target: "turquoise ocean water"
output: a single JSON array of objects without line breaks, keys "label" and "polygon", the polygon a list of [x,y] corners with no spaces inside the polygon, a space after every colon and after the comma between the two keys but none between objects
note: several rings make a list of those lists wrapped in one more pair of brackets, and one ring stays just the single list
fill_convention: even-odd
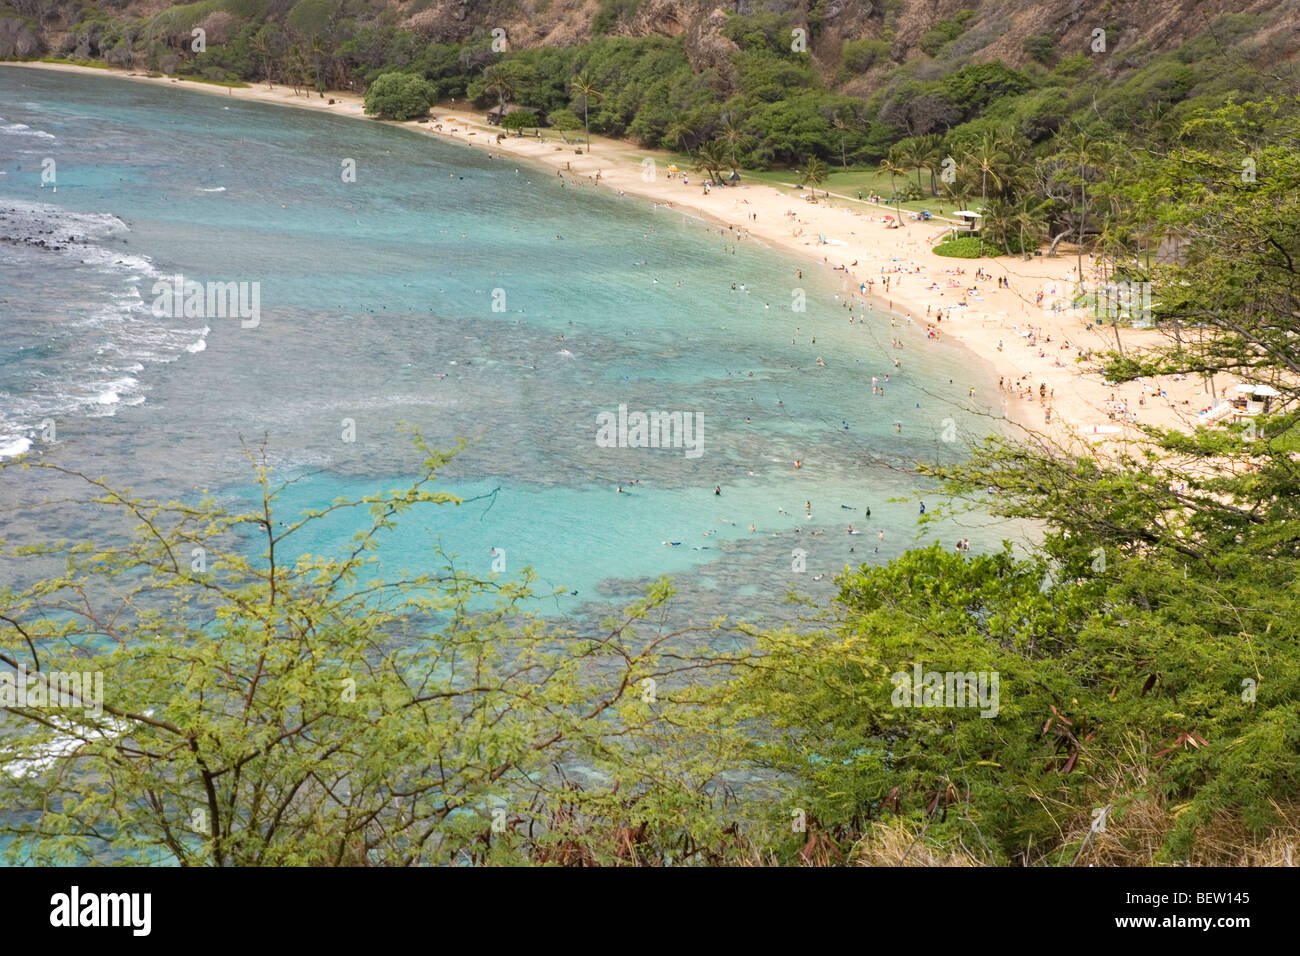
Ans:
[{"label": "turquoise ocean water", "polygon": [[[244,444],[262,446],[285,477],[303,477],[283,498],[291,511],[403,483],[418,460],[401,422],[443,447],[464,436],[471,444],[444,473],[441,487],[477,501],[414,514],[392,541],[386,560],[411,569],[434,569],[439,545],[475,572],[490,572],[494,548],[504,550],[509,573],[531,565],[545,584],[565,591],[541,609],[574,618],[602,614],[663,573],[675,575],[684,614],[778,615],[788,587],[825,597],[844,565],[885,560],[914,544],[968,537],[974,550],[995,546],[1009,529],[974,515],[917,529],[918,502],[913,462],[957,457],[989,427],[990,370],[967,354],[877,310],[849,325],[843,276],[747,241],[735,245],[712,224],[609,191],[563,187],[553,173],[383,125],[119,80],[0,67],[0,455],[28,449],[151,495],[190,497],[203,487],[232,502],[252,491]],[[598,413],[618,409],[693,413],[703,424],[703,454],[688,458],[683,449],[605,448],[596,443]],[[246,329],[238,317],[154,316],[154,283],[179,273],[189,280],[258,283],[261,321]],[[94,515],[72,505],[30,517],[12,508],[60,489],[29,471],[0,476],[5,537],[83,537],[101,527]],[[300,544],[330,551],[355,528],[340,520]],[[807,312],[791,312],[793,288],[805,289]],[[795,548],[807,551],[805,574],[791,571]],[[872,395],[871,378],[890,375],[884,396]],[[340,176],[344,160],[355,160],[356,183]]]}]

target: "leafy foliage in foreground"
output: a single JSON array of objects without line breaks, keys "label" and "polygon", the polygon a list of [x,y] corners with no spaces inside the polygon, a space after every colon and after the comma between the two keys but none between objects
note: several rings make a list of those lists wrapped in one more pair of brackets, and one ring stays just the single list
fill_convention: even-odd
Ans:
[{"label": "leafy foliage in foreground", "polygon": [[[735,739],[699,702],[728,655],[701,649],[689,630],[665,631],[654,622],[671,589],[662,582],[599,634],[578,635],[548,626],[520,610],[531,594],[525,581],[478,580],[451,567],[436,575],[370,577],[377,546],[401,516],[417,508],[454,506],[457,499],[428,487],[449,456],[429,451],[425,475],[406,489],[331,505],[282,524],[269,468],[257,464],[262,506],[245,514],[228,514],[209,500],[196,507],[134,500],[96,484],[99,504],[126,509],[140,522],[140,536],[123,548],[74,547],[65,572],[21,594],[5,593],[0,663],[26,667],[31,683],[71,670],[104,674],[103,713],[81,705],[92,700],[10,701],[7,731],[0,743],[0,799],[12,862],[177,862],[183,865],[409,865],[471,860],[501,862],[723,861],[733,843],[721,823],[724,792],[717,775],[737,762]],[[301,530],[341,511],[369,516],[340,559],[291,551]]]}]

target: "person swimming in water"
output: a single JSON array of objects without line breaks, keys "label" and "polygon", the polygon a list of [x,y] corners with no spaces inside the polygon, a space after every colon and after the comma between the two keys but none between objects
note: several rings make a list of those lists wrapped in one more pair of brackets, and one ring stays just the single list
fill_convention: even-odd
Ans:
[{"label": "person swimming in water", "polygon": [[715,496],[720,496],[721,492],[720,490],[720,486],[715,486],[715,490],[714,492]]}]

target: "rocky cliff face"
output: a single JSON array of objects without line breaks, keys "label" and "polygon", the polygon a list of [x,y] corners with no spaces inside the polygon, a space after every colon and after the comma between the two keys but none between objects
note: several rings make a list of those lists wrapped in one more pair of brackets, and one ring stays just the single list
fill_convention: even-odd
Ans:
[{"label": "rocky cliff face", "polygon": [[[1300,0],[957,0],[624,0],[609,32],[619,36],[682,36],[695,68],[729,70],[729,54],[737,48],[723,33],[728,14],[780,14],[809,31],[809,50],[829,80],[835,76],[844,42],[871,38],[888,44],[890,63],[931,60],[938,42],[943,58],[971,63],[998,59],[1014,67],[1024,65],[1032,58],[1025,41],[1036,38],[1057,56],[1094,52],[1095,31],[1104,30],[1115,70],[1125,67],[1125,57],[1136,52],[1157,53],[1174,49],[1206,29],[1221,14],[1253,14],[1261,20],[1252,26],[1254,45],[1265,62],[1292,61],[1300,49]],[[564,45],[592,38],[603,0],[505,0],[491,5],[485,0],[438,0],[410,18],[431,39],[464,39],[477,30],[502,25],[518,46]],[[971,11],[950,40],[942,40],[945,28],[952,30],[964,11]]]},{"label": "rocky cliff face", "polygon": [[[961,64],[998,59],[1012,66],[1022,66],[1033,56],[1025,41],[1034,40],[1042,57],[1092,52],[1094,30],[1106,30],[1110,66],[1119,71],[1133,54],[1165,52],[1199,34],[1221,14],[1254,14],[1260,18],[1249,26],[1252,47],[1262,66],[1295,59],[1300,45],[1300,0],[370,0],[348,7],[368,19],[398,23],[431,42],[459,41],[501,26],[514,47],[567,45],[590,39],[599,31],[625,36],[682,36],[695,68],[728,71],[735,44],[723,34],[728,14],[779,14],[808,30],[809,50],[827,78],[857,93],[865,78],[837,76],[845,41],[875,39],[888,49],[888,59],[868,74],[888,65],[918,60],[921,70],[934,55]],[[45,51],[71,51],[66,30],[83,12],[76,0],[0,0],[0,57],[32,56]],[[147,18],[172,5],[168,0],[112,0],[100,8],[114,16]],[[297,0],[270,0],[271,15],[282,19],[291,15]]]},{"label": "rocky cliff face", "polygon": [[41,50],[41,37],[34,25],[20,18],[0,16],[0,59],[22,59],[36,56]]}]

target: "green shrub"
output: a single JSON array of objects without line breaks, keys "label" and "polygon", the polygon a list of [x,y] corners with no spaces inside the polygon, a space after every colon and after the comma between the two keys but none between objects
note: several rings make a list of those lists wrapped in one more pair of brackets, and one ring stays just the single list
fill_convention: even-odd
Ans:
[{"label": "green shrub", "polygon": [[383,119],[404,120],[425,115],[435,100],[435,93],[432,86],[421,77],[408,73],[391,72],[380,75],[368,89],[365,96],[365,112]]},{"label": "green shrub", "polygon": [[1042,64],[1050,66],[1056,55],[1056,38],[1054,34],[1045,32],[1035,34],[1025,38],[1022,44],[1022,50],[1034,60]]},{"label": "green shrub", "polygon": [[592,21],[592,32],[599,35],[611,34],[619,24],[633,17],[640,7],[641,0],[600,0],[599,9]]},{"label": "green shrub", "polygon": [[841,50],[841,60],[843,68],[853,74],[863,73],[878,63],[882,62],[888,58],[890,47],[888,43],[882,40],[865,38],[844,43]]},{"label": "green shrub", "polygon": [[997,256],[1003,252],[975,236],[963,236],[938,244],[933,250],[935,254],[949,257],[975,259],[984,256]]},{"label": "green shrub", "polygon": [[964,10],[951,19],[942,20],[937,23],[919,39],[918,44],[923,51],[931,56],[936,56],[946,44],[962,35],[966,29],[966,24],[974,17],[974,11]]}]

